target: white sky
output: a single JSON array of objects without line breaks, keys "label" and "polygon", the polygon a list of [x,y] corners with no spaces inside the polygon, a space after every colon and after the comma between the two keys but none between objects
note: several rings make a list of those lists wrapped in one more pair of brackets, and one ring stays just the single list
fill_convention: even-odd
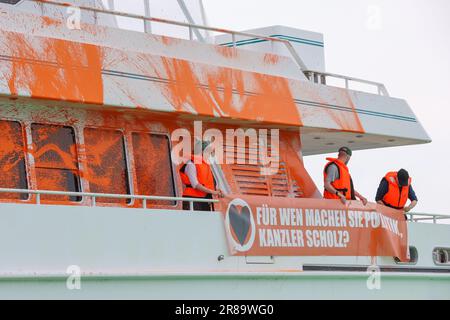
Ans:
[{"label": "white sky", "polygon": [[[235,30],[243,30],[273,25],[284,25],[323,33],[325,38],[326,68],[328,72],[342,74],[384,83],[392,96],[406,99],[433,140],[432,144],[355,152],[350,167],[357,190],[373,201],[380,178],[387,172],[403,167],[409,171],[413,179],[413,185],[419,198],[419,204],[415,211],[422,212],[450,214],[447,196],[450,177],[450,166],[446,157],[450,155],[450,128],[448,124],[450,113],[450,1],[445,0],[264,0],[203,0],[210,25]],[[305,157],[306,167],[319,188],[323,188],[322,173],[326,155]],[[115,1],[126,5],[133,11],[132,1]],[[172,19],[180,20],[179,13]],[[170,11],[163,14],[169,19]],[[372,28],[374,21],[378,28]],[[377,9],[381,15],[376,15]]]}]

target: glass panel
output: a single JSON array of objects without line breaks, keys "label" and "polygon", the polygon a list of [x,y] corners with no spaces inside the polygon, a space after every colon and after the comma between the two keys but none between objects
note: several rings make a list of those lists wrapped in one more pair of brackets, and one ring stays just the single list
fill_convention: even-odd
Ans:
[{"label": "glass panel", "polygon": [[[133,133],[132,137],[133,143],[133,149],[137,181],[138,195],[175,196],[175,191],[170,152],[170,144],[167,136],[144,133]],[[151,203],[167,204],[167,201],[163,202],[160,201]],[[175,203],[171,202],[172,206]]]},{"label": "glass panel", "polygon": [[[123,194],[130,194],[126,157],[124,138],[122,132],[115,130],[109,130],[88,128],[84,130],[85,138],[85,143],[88,167],[87,178],[89,182],[91,192],[96,193]],[[104,198],[98,198],[97,202],[118,203],[131,202],[128,200],[112,199]]]},{"label": "glass panel", "polygon": [[[21,123],[10,121],[0,121],[0,188],[23,189],[28,189],[27,175],[26,171],[24,141]],[[19,199],[24,200],[28,199],[28,194],[18,194],[0,193],[0,199]]]},{"label": "glass panel", "polygon": [[[42,190],[77,192],[81,191],[79,179],[78,159],[74,129],[70,127],[51,125],[31,124],[33,143],[37,185],[37,189]],[[44,195],[40,197],[45,200],[81,201],[80,197],[46,196]]]}]

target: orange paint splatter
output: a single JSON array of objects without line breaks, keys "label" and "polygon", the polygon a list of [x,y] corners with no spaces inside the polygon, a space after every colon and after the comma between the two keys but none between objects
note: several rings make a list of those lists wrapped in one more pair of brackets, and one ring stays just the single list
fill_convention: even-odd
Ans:
[{"label": "orange paint splatter", "polygon": [[[248,72],[220,67],[200,67],[198,72],[194,71],[193,66],[187,61],[173,58],[161,57],[162,71],[155,68],[155,72],[159,77],[170,79],[169,83],[163,93],[177,111],[191,112],[207,116],[218,116],[236,118],[243,120],[256,120],[262,122],[279,123],[290,125],[301,126],[302,122],[287,79],[279,77]],[[201,79],[205,79],[210,88],[201,87]],[[237,100],[232,91],[238,92]],[[247,91],[253,93],[248,95]]]},{"label": "orange paint splatter", "polygon": [[279,61],[279,56],[274,54],[268,53],[267,52],[264,56],[264,62],[267,64],[274,65],[278,63]]},{"label": "orange paint splatter", "polygon": [[[20,123],[9,121],[0,121],[0,188],[27,189],[27,182],[25,166],[25,154],[22,130]],[[0,195],[0,199],[20,199],[27,198],[27,195],[10,194],[4,193]]]},{"label": "orange paint splatter", "polygon": [[[81,191],[79,184],[78,154],[76,146],[75,135],[73,128],[65,126],[34,124],[32,126],[33,154],[35,162],[36,179],[37,189],[42,190],[51,190],[75,192]],[[73,197],[49,196],[41,196],[44,200],[65,201],[69,200],[76,201]]]},{"label": "orange paint splatter", "polygon": [[164,45],[168,46],[180,43],[180,39],[175,38],[166,36],[158,36],[158,38]]},{"label": "orange paint splatter", "polygon": [[[339,88],[327,87],[321,90],[319,86],[307,83],[303,88],[302,86],[303,99],[313,101],[325,105],[331,104],[348,108],[348,110],[339,110],[326,107],[322,108],[316,107],[308,111],[303,111],[304,117],[311,116],[317,119],[323,118],[325,120],[329,119],[336,124],[336,130],[347,132],[363,133],[365,132],[362,123],[356,110],[356,108],[347,90]],[[330,97],[327,100],[324,96]]]},{"label": "orange paint splatter", "polygon": [[43,26],[60,26],[62,23],[62,21],[51,18],[46,16],[42,16],[42,22]]},{"label": "orange paint splatter", "polygon": [[[109,130],[88,128],[84,130],[85,139],[86,157],[88,165],[87,172],[84,177],[89,181],[90,191],[96,193],[125,194],[130,194],[129,185],[123,133],[117,130]],[[97,202],[116,203],[126,203],[126,200],[102,198],[98,198]]]},{"label": "orange paint splatter", "polygon": [[237,49],[235,48],[228,47],[224,46],[215,46],[215,49],[218,53],[227,58],[233,58],[237,57],[238,53]]},{"label": "orange paint splatter", "polygon": [[12,95],[17,95],[21,91],[29,92],[32,98],[38,98],[97,104],[103,104],[103,85],[101,72],[102,66],[102,50],[98,47],[93,45],[71,42],[59,39],[41,38],[39,46],[22,34],[4,32],[10,55],[14,57],[10,73],[7,75],[9,88]]}]

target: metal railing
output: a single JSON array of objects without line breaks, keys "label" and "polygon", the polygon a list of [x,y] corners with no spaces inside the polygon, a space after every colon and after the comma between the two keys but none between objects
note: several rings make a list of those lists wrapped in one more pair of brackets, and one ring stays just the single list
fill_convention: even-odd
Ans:
[{"label": "metal railing", "polygon": [[[217,203],[220,201],[213,199],[205,199],[189,198],[179,197],[157,196],[130,195],[118,194],[89,193],[79,192],[52,191],[48,190],[38,190],[16,189],[0,188],[0,193],[3,194],[7,193],[14,194],[20,194],[35,195],[36,197],[34,204],[41,205],[41,196],[45,195],[50,196],[61,196],[82,198],[86,197],[91,199],[90,206],[97,207],[97,198],[119,199],[130,200],[141,200],[143,204],[142,207],[147,210],[147,201],[160,201],[175,202],[180,201],[189,202],[190,207],[190,211],[194,211],[194,202],[209,203]],[[26,202],[30,200],[22,200]],[[71,202],[77,202],[76,200]]]},{"label": "metal railing", "polygon": [[376,87],[378,94],[389,97],[389,94],[384,84],[372,81],[357,78],[346,76],[330,73],[311,70],[303,70],[305,76],[312,82],[319,84],[327,85],[327,77],[333,78],[340,79],[344,80],[345,86],[346,89],[350,89],[350,83],[353,82],[370,85]]},{"label": "metal railing", "polygon": [[[132,195],[116,194],[93,193],[79,192],[53,191],[48,190],[40,190],[18,189],[0,188],[0,194],[10,193],[11,194],[21,194],[34,195],[36,196],[34,204],[41,205],[41,196],[45,195],[52,196],[61,196],[82,198],[85,197],[91,199],[90,206],[97,207],[97,198],[121,199],[128,200],[142,200],[142,208],[147,209],[148,205],[148,201],[160,201],[175,202],[182,201],[189,202],[190,206],[190,211],[194,211],[194,202],[207,203],[218,203],[220,200],[210,199],[187,198],[181,197],[155,196]],[[409,221],[415,222],[428,221],[432,221],[435,225],[441,220],[450,220],[450,215],[419,213],[406,213],[409,217]],[[22,200],[27,203],[30,199]],[[79,201],[71,201],[75,203]]]},{"label": "metal railing", "polygon": [[408,217],[409,217],[409,221],[413,222],[430,221],[434,222],[432,223],[437,225],[438,221],[445,220],[450,220],[450,215],[435,214],[421,213],[407,213]]},{"label": "metal railing", "polygon": [[[122,17],[135,19],[143,21],[145,30],[151,30],[147,23],[154,22],[178,26],[188,28],[190,41],[194,39],[194,33],[198,39],[204,39],[199,36],[198,30],[212,31],[231,35],[232,40],[231,43],[233,48],[237,48],[237,42],[236,37],[245,37],[260,40],[269,41],[272,43],[279,43],[285,46],[294,61],[306,77],[311,81],[318,84],[327,85],[327,77],[345,80],[345,89],[350,89],[350,83],[353,82],[374,86],[376,87],[378,94],[389,97],[389,94],[384,84],[372,81],[336,74],[312,70],[309,70],[289,40],[281,39],[275,37],[263,36],[251,33],[235,31],[221,28],[212,27],[190,23],[183,22],[153,17],[149,16],[149,8],[146,7],[146,15],[142,15],[113,10],[77,5],[76,8],[95,13],[105,14]],[[27,1],[68,8],[74,6],[73,4],[49,0],[24,0]]]},{"label": "metal railing", "polygon": [[[253,38],[260,40],[270,41],[271,42],[284,44],[292,56],[293,60],[295,61],[302,71],[308,69],[292,45],[288,40],[279,39],[274,37],[268,37],[250,33],[234,31],[225,29],[206,26],[165,19],[150,17],[143,15],[129,13],[101,8],[98,8],[86,6],[81,6],[77,5],[75,7],[81,10],[97,13],[106,14],[140,20],[144,22],[153,22],[179,26],[188,28],[190,40],[193,40],[194,32],[199,30],[212,31],[231,35],[233,47],[236,48],[236,38],[237,36]],[[28,1],[68,8],[74,6],[73,4],[48,0],[25,0]]]}]

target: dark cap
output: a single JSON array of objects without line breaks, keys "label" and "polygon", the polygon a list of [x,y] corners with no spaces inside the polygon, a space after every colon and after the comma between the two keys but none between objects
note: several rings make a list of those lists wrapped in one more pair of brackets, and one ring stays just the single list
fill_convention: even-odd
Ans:
[{"label": "dark cap", "polygon": [[404,169],[400,169],[397,174],[397,178],[400,186],[407,186],[409,182],[409,173]]},{"label": "dark cap", "polygon": [[347,155],[352,156],[352,150],[350,148],[346,147],[342,147],[339,149],[339,153],[341,152],[345,152]]}]

